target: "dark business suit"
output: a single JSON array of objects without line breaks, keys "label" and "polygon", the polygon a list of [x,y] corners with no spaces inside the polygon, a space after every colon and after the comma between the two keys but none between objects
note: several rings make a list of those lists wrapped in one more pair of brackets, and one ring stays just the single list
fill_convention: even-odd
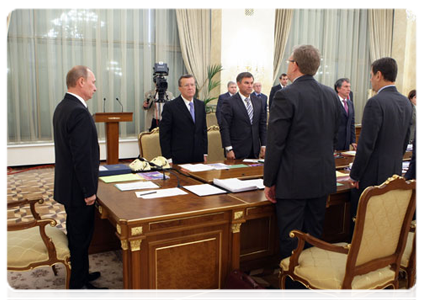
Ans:
[{"label": "dark business suit", "polygon": [[269,111],[270,111],[273,100],[275,96],[276,92],[282,89],[282,85],[280,84],[276,85],[271,88],[271,91],[269,97]]},{"label": "dark business suit", "polygon": [[362,127],[356,154],[350,175],[351,179],[359,182],[359,189],[352,189],[351,194],[351,212],[353,217],[356,212],[359,196],[364,189],[369,186],[382,184],[385,180],[395,174],[402,175],[402,164],[403,156],[408,144],[412,111],[411,103],[407,98],[398,92],[395,86],[391,86],[381,90],[378,94],[368,100],[364,109],[362,121]]},{"label": "dark business suit", "polygon": [[162,154],[167,159],[172,158],[172,162],[176,164],[191,163],[204,162],[204,154],[207,154],[208,148],[206,117],[204,102],[194,98],[195,124],[190,113],[181,96],[180,96],[169,102],[164,105],[160,127],[160,143]]},{"label": "dark business suit", "polygon": [[340,119],[338,133],[337,144],[335,148],[337,150],[349,150],[349,145],[356,142],[355,127],[355,116],[354,107],[353,103],[349,100],[347,100],[348,110],[348,115],[341,101],[338,101],[340,109]]},{"label": "dark business suit", "polygon": [[253,95],[257,97],[262,100],[263,107],[265,111],[266,115],[266,121],[267,119],[267,109],[268,105],[267,102],[268,98],[267,95],[266,95],[262,93],[258,94],[255,93],[257,92],[254,92],[250,95]]},{"label": "dark business suit", "polygon": [[253,108],[253,124],[251,124],[246,107],[241,98],[239,93],[237,93],[231,97],[230,101],[224,101],[222,107],[222,118],[220,126],[220,130],[223,148],[224,147],[232,146],[236,159],[253,158],[258,158],[260,153],[261,146],[265,146],[267,137],[266,118],[265,112],[263,106],[262,100],[252,95],[250,97]]},{"label": "dark business suit", "polygon": [[231,94],[229,92],[219,95],[216,108],[216,112],[215,112],[218,123],[219,125],[221,121],[221,111],[222,105],[224,100],[231,97]]},{"label": "dark business suit", "polygon": [[70,251],[72,268],[70,282],[70,288],[81,288],[86,282],[89,269],[88,262],[88,249],[94,229],[94,205],[87,206],[84,199],[96,194],[98,185],[99,159],[99,149],[97,133],[93,118],[86,107],[74,96],[66,93],[65,97],[57,106],[53,116],[55,158],[54,199],[65,206],[67,216],[66,225]]},{"label": "dark business suit", "polygon": [[339,105],[339,99],[332,89],[317,82],[312,76],[305,75],[298,78],[290,85],[276,93],[270,112],[268,128],[268,139],[264,169],[264,186],[269,187],[275,186],[276,207],[280,237],[280,247],[282,258],[290,256],[291,252],[296,246],[297,240],[289,238],[289,232],[294,229],[302,230],[316,237],[321,237],[327,196],[336,191],[335,163],[333,153],[334,146],[338,129]]}]

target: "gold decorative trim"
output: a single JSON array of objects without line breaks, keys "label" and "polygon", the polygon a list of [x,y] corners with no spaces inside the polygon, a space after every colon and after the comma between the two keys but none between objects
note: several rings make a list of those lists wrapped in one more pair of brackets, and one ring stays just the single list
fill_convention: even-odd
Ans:
[{"label": "gold decorative trim", "polygon": [[242,218],[243,218],[244,212],[242,211],[237,211],[239,212],[234,212],[234,220],[238,220]]},{"label": "gold decorative trim", "polygon": [[238,224],[232,224],[232,233],[239,233],[240,231],[240,229],[242,224],[240,223],[236,223]]},{"label": "gold decorative trim", "polygon": [[130,241],[131,249],[132,252],[139,251],[140,251],[140,248],[142,241],[141,239],[137,240],[134,240]]},{"label": "gold decorative trim", "polygon": [[143,232],[143,227],[141,226],[139,227],[135,227],[131,229],[131,235],[134,236],[141,235]]},{"label": "gold decorative trim", "polygon": [[126,240],[121,240],[121,247],[123,251],[124,249],[124,251],[128,250],[128,241]]},{"label": "gold decorative trim", "polygon": [[119,235],[121,235],[121,226],[118,224],[116,224],[116,230]]},{"label": "gold decorative trim", "polygon": [[101,216],[103,213],[103,209],[101,205],[99,205],[98,208],[98,210]]}]

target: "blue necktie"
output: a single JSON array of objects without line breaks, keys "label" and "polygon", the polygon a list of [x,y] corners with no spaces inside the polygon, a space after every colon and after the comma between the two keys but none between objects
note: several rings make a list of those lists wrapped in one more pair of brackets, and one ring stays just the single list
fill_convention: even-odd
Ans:
[{"label": "blue necktie", "polygon": [[190,113],[192,117],[194,124],[195,122],[195,118],[194,105],[192,101],[189,103],[190,109]]},{"label": "blue necktie", "polygon": [[250,123],[253,124],[253,109],[251,101],[251,100],[249,97],[245,99],[245,100],[247,104],[247,111],[250,119]]}]

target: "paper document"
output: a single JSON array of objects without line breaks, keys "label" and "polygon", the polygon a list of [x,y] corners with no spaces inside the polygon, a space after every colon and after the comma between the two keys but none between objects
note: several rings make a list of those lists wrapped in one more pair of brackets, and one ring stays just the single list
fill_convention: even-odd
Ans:
[{"label": "paper document", "polygon": [[195,194],[199,196],[205,196],[219,194],[227,193],[226,191],[216,187],[209,184],[202,184],[198,185],[184,186],[182,187],[184,188]]},{"label": "paper document", "polygon": [[254,183],[249,182],[249,180],[247,180],[243,181],[236,178],[224,179],[219,179],[215,178],[212,183],[223,188],[232,192],[241,192],[245,191],[254,190],[258,188],[256,184]]},{"label": "paper document", "polygon": [[115,184],[115,185],[118,189],[122,191],[126,191],[142,189],[151,189],[160,188],[159,186],[154,183],[150,181],[137,181],[139,182],[123,183],[119,184]]},{"label": "paper document", "polygon": [[356,151],[344,151],[346,152],[342,152],[340,153],[344,156],[354,156],[356,155]]},{"label": "paper document", "polygon": [[106,183],[122,182],[127,181],[143,180],[142,178],[135,174],[130,173],[130,174],[115,175],[109,176],[99,177],[99,179]]},{"label": "paper document", "polygon": [[265,187],[263,183],[263,179],[252,179],[250,180],[243,180],[244,184],[246,182],[250,184],[254,184],[258,189],[264,189]]},{"label": "paper document", "polygon": [[212,168],[216,170],[229,169],[229,166],[223,163],[214,163],[212,164],[208,164],[208,166],[214,167]]},{"label": "paper document", "polygon": [[149,191],[135,192],[137,197],[140,198],[147,199],[160,198],[174,196],[188,194],[188,193],[178,188],[169,188],[167,189],[160,189],[152,191]]},{"label": "paper document", "polygon": [[215,169],[212,166],[203,164],[181,164],[180,167],[187,170],[191,172],[194,172],[207,171]]}]

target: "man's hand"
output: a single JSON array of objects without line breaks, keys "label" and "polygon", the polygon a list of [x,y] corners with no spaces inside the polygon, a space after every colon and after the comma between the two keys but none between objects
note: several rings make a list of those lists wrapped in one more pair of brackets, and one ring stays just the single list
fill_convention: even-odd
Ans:
[{"label": "man's hand", "polygon": [[266,147],[261,147],[261,148],[260,152],[259,157],[264,159],[265,157]]},{"label": "man's hand", "polygon": [[231,151],[227,152],[226,157],[227,159],[231,159],[233,160],[235,159],[235,155],[233,150],[229,150]]},{"label": "man's hand", "polygon": [[359,182],[357,181],[352,180],[354,179],[349,178],[349,179],[345,181],[349,182],[350,186],[353,187],[357,189],[359,189]]},{"label": "man's hand", "polygon": [[87,198],[85,198],[86,205],[93,205],[95,202],[97,198],[95,194]]},{"label": "man's hand", "polygon": [[354,151],[358,150],[357,149],[357,144],[356,143],[352,143],[351,145]]},{"label": "man's hand", "polygon": [[265,187],[264,193],[267,200],[273,203],[276,203],[275,189],[275,185],[271,186],[273,187]]}]

